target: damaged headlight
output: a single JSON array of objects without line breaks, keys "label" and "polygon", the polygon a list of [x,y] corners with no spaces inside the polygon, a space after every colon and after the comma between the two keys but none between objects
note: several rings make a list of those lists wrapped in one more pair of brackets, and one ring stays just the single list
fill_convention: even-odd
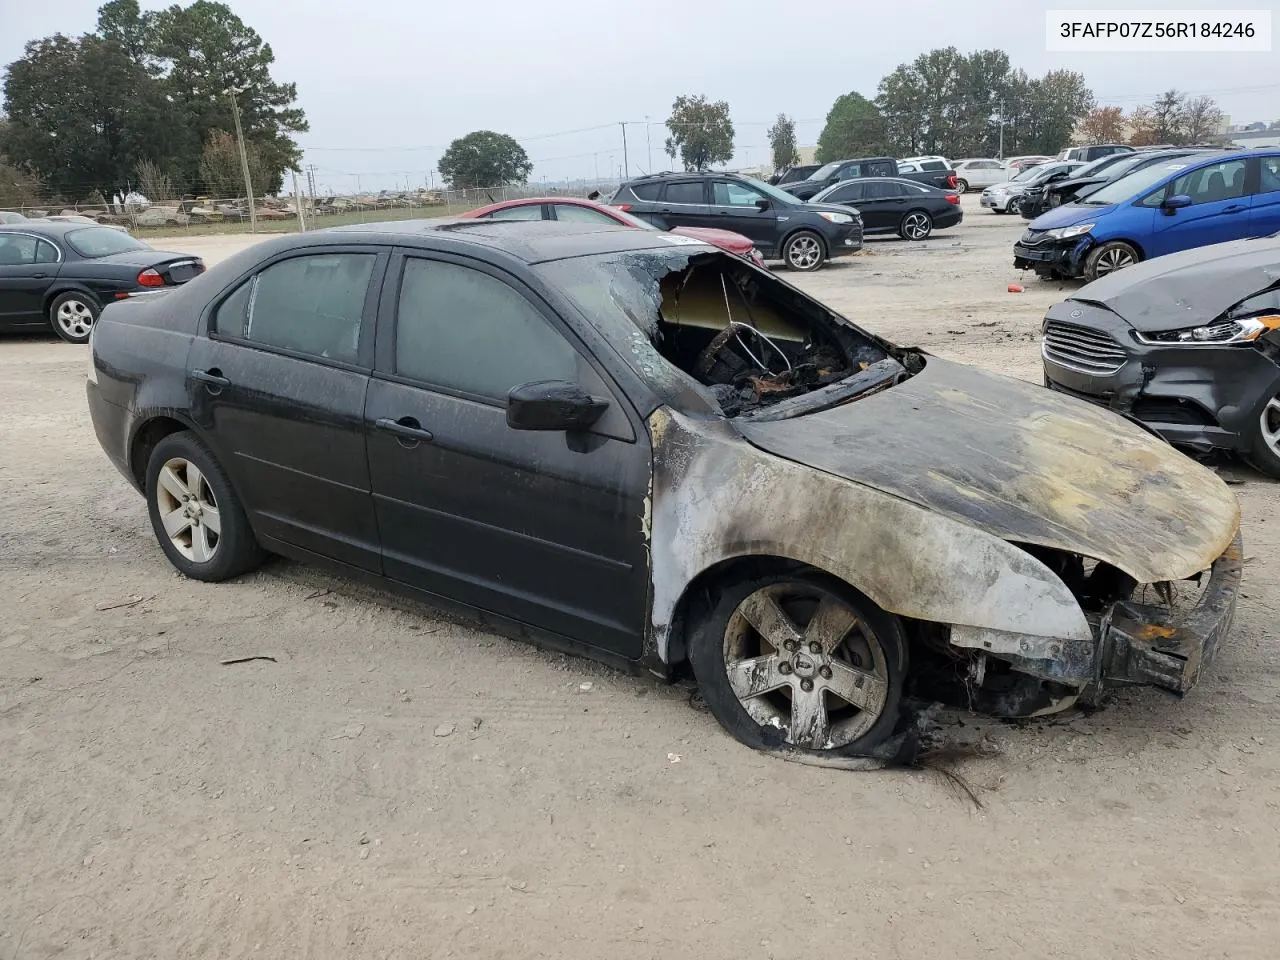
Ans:
[{"label": "damaged headlight", "polygon": [[1208,325],[1154,333],[1137,333],[1137,340],[1149,344],[1184,344],[1188,345],[1207,344],[1213,345],[1252,342],[1269,330],[1280,329],[1280,314],[1244,318],[1220,320]]},{"label": "damaged headlight", "polygon": [[821,211],[817,214],[822,218],[833,223],[851,223],[855,219],[850,215],[841,213],[824,211]]},{"label": "damaged headlight", "polygon": [[1095,225],[1094,223],[1084,223],[1066,227],[1051,229],[1046,232],[1046,236],[1051,239],[1065,239],[1075,237],[1086,234],[1092,230]]}]

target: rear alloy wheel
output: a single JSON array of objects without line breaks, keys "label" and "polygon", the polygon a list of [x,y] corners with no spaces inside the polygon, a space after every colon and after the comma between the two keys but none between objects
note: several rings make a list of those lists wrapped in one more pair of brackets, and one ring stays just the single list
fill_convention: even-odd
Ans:
[{"label": "rear alloy wheel", "polygon": [[962,178],[956,178],[954,190],[963,195],[969,188],[968,182]]},{"label": "rear alloy wheel", "polygon": [[1140,258],[1135,248],[1125,242],[1113,241],[1099,246],[1089,253],[1085,261],[1084,276],[1088,283],[1097,279],[1139,262]]},{"label": "rear alloy wheel", "polygon": [[691,638],[690,659],[707,705],[731,734],[752,748],[788,747],[808,752],[850,754],[865,753],[893,733],[907,665],[907,650],[900,623],[849,587],[825,575],[798,573],[757,578],[722,590],[708,615],[698,623]]},{"label": "rear alloy wheel", "polygon": [[51,302],[49,309],[49,318],[55,332],[64,340],[71,343],[82,344],[87,342],[99,312],[98,304],[86,295],[78,292],[69,292],[60,295]]},{"label": "rear alloy wheel", "polygon": [[1254,440],[1248,459],[1259,471],[1273,478],[1280,479],[1280,396],[1270,398],[1260,413],[1257,435]]},{"label": "rear alloy wheel", "polygon": [[784,246],[783,257],[786,264],[794,270],[806,272],[818,269],[826,259],[822,241],[817,235],[809,231],[801,231],[789,237]]},{"label": "rear alloy wheel", "polygon": [[911,241],[921,241],[927,239],[933,229],[933,223],[929,214],[923,211],[912,211],[905,215],[900,225],[899,234],[902,238]]},{"label": "rear alloy wheel", "polygon": [[166,556],[181,573],[193,579],[217,582],[246,572],[261,563],[263,555],[229,479],[210,451],[192,433],[182,432],[167,436],[155,446],[148,465],[146,488],[149,512],[154,532]]}]

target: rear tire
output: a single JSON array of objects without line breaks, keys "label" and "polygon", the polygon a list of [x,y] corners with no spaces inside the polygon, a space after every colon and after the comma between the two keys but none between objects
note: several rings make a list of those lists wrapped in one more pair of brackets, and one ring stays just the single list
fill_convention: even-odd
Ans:
[{"label": "rear tire", "polygon": [[710,607],[694,620],[689,647],[690,662],[707,706],[730,734],[753,749],[785,748],[815,755],[865,755],[894,732],[908,665],[907,643],[900,621],[842,581],[816,571],[803,570],[772,573],[710,588]]},{"label": "rear tire", "polygon": [[956,178],[954,190],[963,195],[969,188],[968,182],[962,178]]},{"label": "rear tire", "polygon": [[809,230],[801,230],[787,238],[782,250],[783,260],[789,268],[802,272],[811,272],[821,267],[826,259],[826,251],[821,237]]},{"label": "rear tire", "polygon": [[209,449],[192,433],[184,431],[165,436],[151,452],[146,475],[146,494],[150,519],[159,544],[173,566],[190,579],[215,582],[235,577],[260,565],[265,556],[249,524],[242,504],[225,472]]},{"label": "rear tire", "polygon": [[1121,241],[1113,241],[1099,245],[1086,256],[1084,268],[1084,279],[1089,282],[1140,262],[1141,258],[1136,249],[1129,244]]},{"label": "rear tire", "polygon": [[70,291],[59,295],[51,302],[48,311],[49,320],[55,332],[64,341],[75,344],[83,344],[87,342],[101,309],[96,301],[90,295],[75,291]]},{"label": "rear tire", "polygon": [[920,210],[914,210],[904,215],[898,230],[899,236],[906,240],[913,241],[922,241],[928,238],[933,228],[933,222],[931,217],[927,212]]}]

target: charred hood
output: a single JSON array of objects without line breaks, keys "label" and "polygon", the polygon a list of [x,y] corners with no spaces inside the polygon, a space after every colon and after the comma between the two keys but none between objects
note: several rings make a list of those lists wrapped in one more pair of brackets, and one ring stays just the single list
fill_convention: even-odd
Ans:
[{"label": "charred hood", "polygon": [[1180,329],[1210,322],[1239,302],[1280,283],[1280,237],[1274,236],[1211,245],[1157,258],[1115,272],[1083,287],[1072,299],[1097,304],[1111,310],[1140,331],[1153,332]]},{"label": "charred hood", "polygon": [[1025,383],[931,357],[923,371],[896,386],[852,402],[797,418],[761,423],[737,421],[739,431],[753,445],[774,454],[908,500],[1012,542],[1051,547],[1109,563],[1143,583],[1182,579],[1205,569],[1229,546],[1239,524],[1236,499],[1220,479],[1138,426],[1092,405]]}]

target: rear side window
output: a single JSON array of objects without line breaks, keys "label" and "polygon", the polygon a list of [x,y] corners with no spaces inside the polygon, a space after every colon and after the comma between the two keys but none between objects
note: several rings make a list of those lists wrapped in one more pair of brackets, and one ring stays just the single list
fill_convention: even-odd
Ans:
[{"label": "rear side window", "polygon": [[667,183],[664,200],[669,203],[690,204],[702,204],[704,200],[702,180]]},{"label": "rear side window", "polygon": [[352,362],[357,361],[364,306],[377,254],[342,253],[300,256],[273,264],[237,288],[217,309],[213,326],[221,334],[322,359]]},{"label": "rear side window", "polygon": [[36,263],[48,263],[57,262],[59,258],[58,250],[50,242],[43,240],[37,242],[36,255]]},{"label": "rear side window", "polygon": [[864,165],[865,171],[863,175],[870,176],[893,176],[896,172],[894,168],[895,164],[889,161],[878,161]]},{"label": "rear side window", "polygon": [[396,325],[395,368],[398,374],[427,383],[501,401],[513,387],[539,380],[576,380],[578,354],[561,333],[553,328],[520,292],[491,275],[461,265],[411,258],[406,261]]},{"label": "rear side window", "polygon": [[920,166],[923,171],[942,171],[948,169],[946,164],[941,161],[929,160],[931,161],[924,161]]},{"label": "rear side window", "polygon": [[489,219],[509,221],[513,220],[524,221],[543,220],[542,204],[526,204],[498,209],[484,216]]},{"label": "rear side window", "polygon": [[631,192],[638,198],[642,200],[653,201],[657,201],[661,195],[662,183],[649,182],[647,183],[640,183],[631,185]]}]

